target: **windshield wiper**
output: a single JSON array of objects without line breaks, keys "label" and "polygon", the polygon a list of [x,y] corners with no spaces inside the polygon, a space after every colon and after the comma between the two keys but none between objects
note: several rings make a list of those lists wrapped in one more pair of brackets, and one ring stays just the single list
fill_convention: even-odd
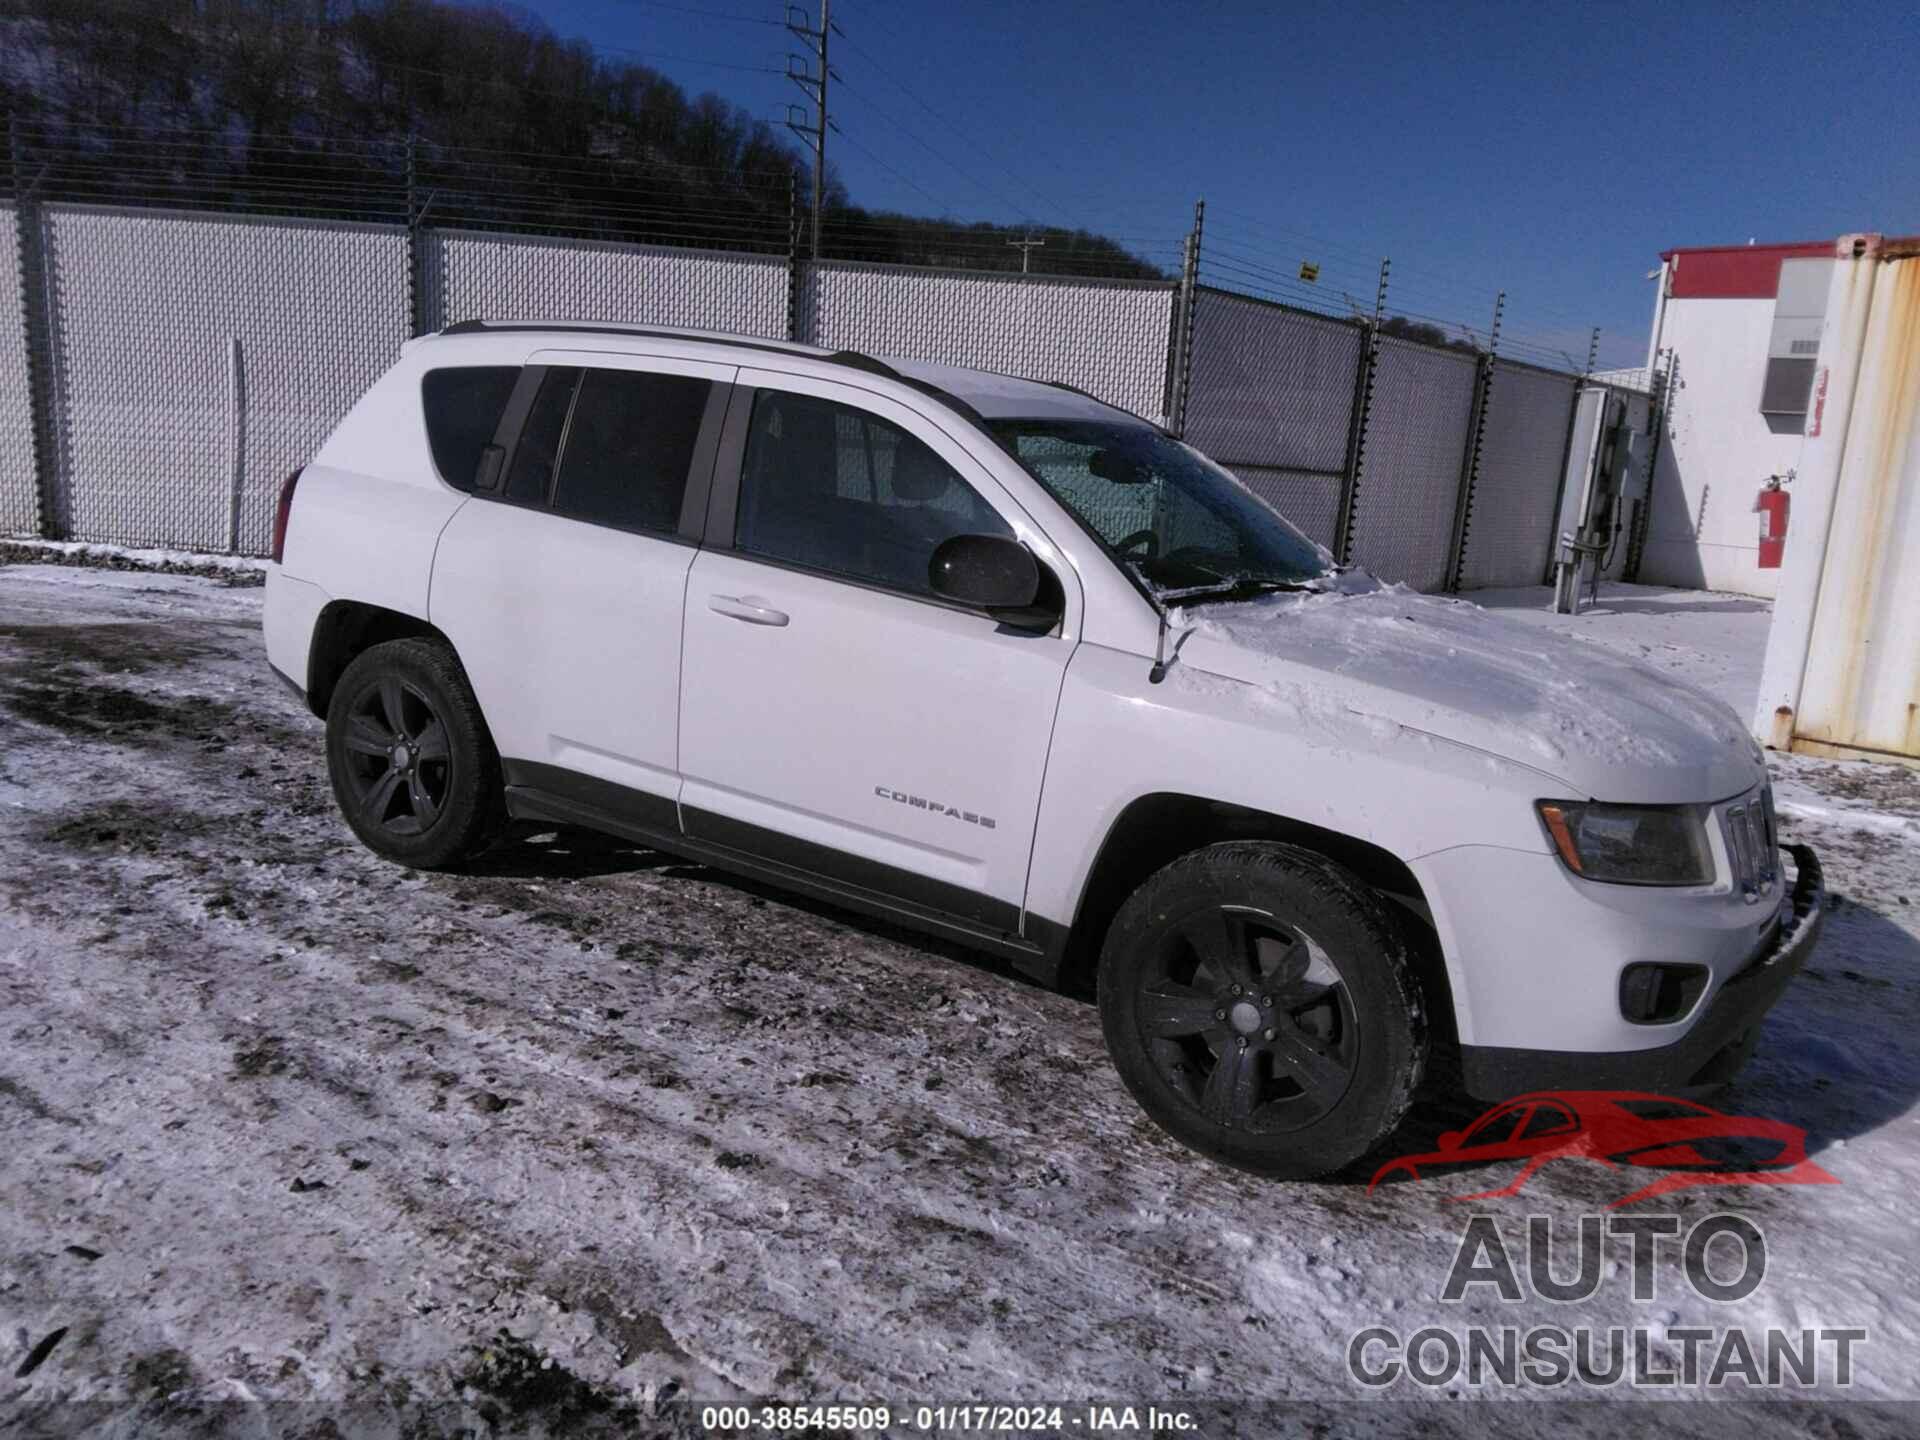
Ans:
[{"label": "windshield wiper", "polygon": [[1164,602],[1180,602],[1189,603],[1248,598],[1267,593],[1296,592],[1315,592],[1324,588],[1319,580],[1284,580],[1265,578],[1244,578],[1221,583],[1157,591],[1157,598]]}]

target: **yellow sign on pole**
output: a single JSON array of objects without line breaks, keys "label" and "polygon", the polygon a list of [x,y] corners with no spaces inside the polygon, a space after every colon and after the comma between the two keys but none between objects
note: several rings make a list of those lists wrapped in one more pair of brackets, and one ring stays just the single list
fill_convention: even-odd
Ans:
[{"label": "yellow sign on pole", "polygon": [[1302,261],[1299,270],[1299,277],[1302,281],[1311,282],[1317,281],[1319,274],[1319,267],[1317,263]]}]

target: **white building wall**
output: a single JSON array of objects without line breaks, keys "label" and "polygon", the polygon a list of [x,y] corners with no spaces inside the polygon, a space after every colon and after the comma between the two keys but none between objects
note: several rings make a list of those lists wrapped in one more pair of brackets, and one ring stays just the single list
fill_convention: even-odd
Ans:
[{"label": "white building wall", "polygon": [[1759,408],[1775,308],[1772,298],[1709,298],[1668,299],[1659,342],[1678,358],[1678,379],[1669,405],[1640,576],[1642,582],[1774,596],[1779,572],[1758,567],[1756,496],[1768,476],[1796,466],[1802,443],[1802,418],[1761,415]]}]

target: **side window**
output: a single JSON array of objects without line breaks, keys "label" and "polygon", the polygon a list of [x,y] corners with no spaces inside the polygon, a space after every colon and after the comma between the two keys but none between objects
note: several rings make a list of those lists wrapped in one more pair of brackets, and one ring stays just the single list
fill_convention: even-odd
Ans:
[{"label": "side window", "polygon": [[553,504],[560,513],[591,522],[670,533],[677,528],[681,503],[712,382],[691,377],[620,370],[584,370],[568,423]]},{"label": "side window", "polygon": [[429,369],[422,378],[422,395],[425,424],[434,465],[447,483],[461,490],[472,490],[481,450],[490,443],[520,375],[518,366],[470,366]]},{"label": "side window", "polygon": [[813,397],[763,389],[756,397],[743,466],[735,541],[739,550],[917,594],[929,594],[928,572],[933,549],[956,534],[986,533],[1011,536],[1011,527],[924,442],[866,411]]},{"label": "side window", "polygon": [[553,474],[563,440],[574,394],[581,371],[574,367],[554,367],[545,374],[515,445],[504,492],[507,499],[532,504],[545,504],[549,496]]}]

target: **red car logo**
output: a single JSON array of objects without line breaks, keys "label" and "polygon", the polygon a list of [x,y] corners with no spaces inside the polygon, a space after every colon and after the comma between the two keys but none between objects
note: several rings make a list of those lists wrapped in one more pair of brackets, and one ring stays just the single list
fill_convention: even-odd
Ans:
[{"label": "red car logo", "polygon": [[1474,1200],[1516,1195],[1541,1167],[1553,1160],[1584,1159],[1612,1169],[1628,1166],[1666,1173],[1606,1207],[1616,1208],[1690,1187],[1737,1184],[1803,1185],[1841,1183],[1806,1155],[1804,1129],[1764,1118],[1729,1116],[1693,1101],[1653,1094],[1607,1091],[1563,1091],[1524,1095],[1496,1105],[1465,1129],[1444,1133],[1435,1152],[1398,1158],[1379,1167],[1368,1191],[1397,1176],[1417,1182],[1423,1169],[1519,1159],[1527,1162],[1509,1185],[1449,1200]]}]

